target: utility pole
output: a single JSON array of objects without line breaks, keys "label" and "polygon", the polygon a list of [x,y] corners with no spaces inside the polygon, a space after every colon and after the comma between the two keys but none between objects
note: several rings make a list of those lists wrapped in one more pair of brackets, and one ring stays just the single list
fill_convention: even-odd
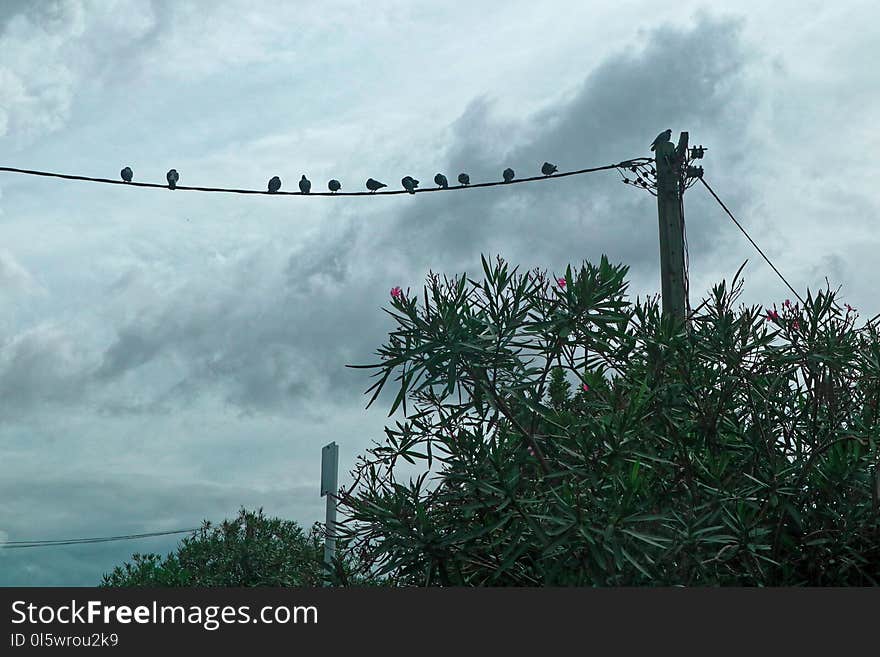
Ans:
[{"label": "utility pole", "polygon": [[656,143],[657,194],[659,225],[662,315],[674,318],[679,324],[685,325],[687,304],[684,250],[684,236],[682,210],[682,199],[685,181],[688,143],[688,132],[681,132],[677,148],[669,141]]},{"label": "utility pole", "polygon": [[320,495],[326,497],[325,543],[324,550],[324,564],[327,569],[324,580],[324,585],[329,586],[331,582],[331,572],[336,546],[336,514],[338,487],[338,446],[334,441],[322,448],[322,462]]}]

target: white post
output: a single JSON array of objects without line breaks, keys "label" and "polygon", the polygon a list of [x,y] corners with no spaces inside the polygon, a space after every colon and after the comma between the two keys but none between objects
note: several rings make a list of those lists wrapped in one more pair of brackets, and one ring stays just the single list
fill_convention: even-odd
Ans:
[{"label": "white post", "polygon": [[[338,446],[334,441],[322,448],[321,488],[320,492],[321,496],[326,496],[326,534],[324,552],[324,563],[331,568],[335,554],[336,542],[336,515],[338,484]],[[328,572],[325,576],[325,586],[330,585],[330,576]]]}]

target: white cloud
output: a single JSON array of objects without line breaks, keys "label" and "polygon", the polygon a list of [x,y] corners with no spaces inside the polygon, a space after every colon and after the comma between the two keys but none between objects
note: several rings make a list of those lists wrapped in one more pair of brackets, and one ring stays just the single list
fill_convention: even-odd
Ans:
[{"label": "white cloud", "polygon": [[75,97],[82,88],[94,84],[101,73],[112,70],[115,62],[124,62],[123,57],[127,43],[146,34],[153,24],[149,12],[149,5],[135,0],[94,3],[77,0],[54,0],[27,5],[27,11],[13,16],[0,31],[0,49],[4,54],[0,67],[0,98],[5,99],[0,114],[0,137],[13,136],[19,145],[56,132],[68,124]]},{"label": "white cloud", "polygon": [[4,249],[0,249],[0,295],[35,294],[46,295],[47,291],[40,285],[29,271],[19,263],[11,253]]}]

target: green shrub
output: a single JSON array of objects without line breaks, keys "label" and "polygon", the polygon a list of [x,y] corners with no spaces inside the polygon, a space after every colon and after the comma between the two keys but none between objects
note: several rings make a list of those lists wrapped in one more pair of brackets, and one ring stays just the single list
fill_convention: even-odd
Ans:
[{"label": "green shrub", "polygon": [[103,576],[102,586],[125,587],[149,586],[176,587],[317,586],[321,584],[323,547],[317,527],[307,534],[296,522],[264,517],[263,511],[249,512],[242,508],[236,519],[213,525],[208,521],[192,536],[183,539],[176,552],[168,554],[164,559],[158,554],[134,554],[131,561],[116,567],[112,572]]},{"label": "green shrub", "polygon": [[500,259],[492,265],[483,258],[484,280],[430,276],[421,296],[395,295],[389,311],[396,325],[371,367],[376,377],[370,404],[384,387],[399,383],[390,413],[402,408],[404,416],[357,462],[354,485],[342,496],[343,533],[365,572],[380,573],[403,585],[876,585],[880,580],[880,539],[875,472],[880,394],[880,341],[874,320],[857,329],[855,309],[839,307],[831,290],[807,295],[805,305],[785,303],[778,308],[734,307],[743,285],[738,271],[730,288],[722,281],[683,328],[662,317],[656,299],[628,301],[625,266],[611,266],[604,256],[599,266],[588,264],[558,280],[536,270],[521,274]]}]

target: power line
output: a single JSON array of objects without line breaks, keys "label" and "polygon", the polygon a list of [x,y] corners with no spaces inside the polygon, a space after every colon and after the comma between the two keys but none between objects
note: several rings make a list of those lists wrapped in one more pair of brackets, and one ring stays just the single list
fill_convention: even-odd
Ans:
[{"label": "power line", "polygon": [[53,546],[87,544],[127,540],[135,540],[145,538],[197,532],[199,528],[193,528],[189,529],[183,529],[166,531],[103,537],[45,540],[14,541],[10,541],[0,544],[0,548],[5,549],[12,549]]},{"label": "power line", "polygon": [[785,284],[803,305],[807,305],[795,289],[789,283],[781,273],[749,235],[747,231],[741,225],[703,177],[699,177],[699,179],[712,195],[719,204],[765,260],[777,274]]},{"label": "power line", "polygon": [[[639,167],[647,166],[654,159],[641,157],[622,161],[616,164],[605,165],[577,170],[503,181],[495,181],[454,186],[417,189],[410,191],[405,189],[399,190],[347,192],[308,192],[276,191],[229,188],[185,186],[175,186],[174,190],[264,195],[299,196],[362,196],[393,195],[479,188],[539,181],[614,169],[619,171],[628,168],[634,171]],[[120,180],[9,167],[0,167],[0,171],[61,179],[160,189],[168,189],[168,185],[132,181],[128,182]],[[737,220],[701,175],[699,179],[760,254],[797,298],[804,304],[804,301]],[[625,176],[623,182],[631,182]],[[642,185],[648,190],[649,184]]]},{"label": "power line", "polygon": [[[442,187],[415,189],[413,193],[459,190],[469,188],[478,188],[554,179],[606,170],[617,169],[650,160],[650,158],[636,158],[615,164],[570,171],[517,179],[508,182],[497,181]],[[247,194],[258,194],[278,196],[288,195],[297,196],[370,196],[408,194],[407,190],[392,190],[373,192],[366,191],[358,192],[310,192],[306,194],[301,192],[285,191],[270,192],[265,190],[185,186],[176,185],[174,190]],[[170,187],[165,184],[138,182],[127,182],[120,180],[7,167],[0,167],[0,171],[30,175],[127,186],[166,189]]]}]

